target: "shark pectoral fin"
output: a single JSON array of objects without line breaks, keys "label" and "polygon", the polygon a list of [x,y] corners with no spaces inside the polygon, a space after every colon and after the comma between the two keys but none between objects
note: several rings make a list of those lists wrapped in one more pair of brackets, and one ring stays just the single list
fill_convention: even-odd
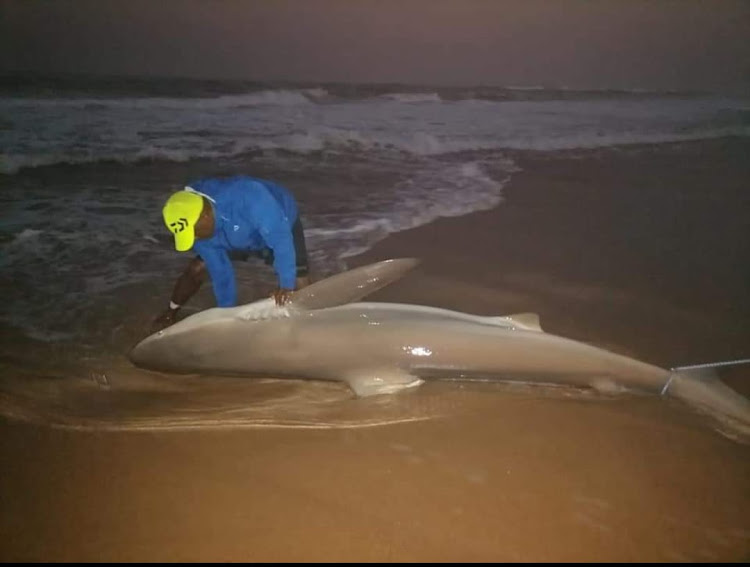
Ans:
[{"label": "shark pectoral fin", "polygon": [[293,294],[292,303],[301,310],[311,310],[320,309],[342,305],[358,300],[399,279],[419,264],[419,260],[415,258],[397,258],[382,261],[348,270],[314,283],[299,290]]},{"label": "shark pectoral fin", "polygon": [[418,386],[423,383],[423,380],[415,376],[397,368],[390,368],[384,369],[372,369],[360,371],[346,375],[345,380],[358,397],[365,397],[374,395],[395,393],[401,390]]},{"label": "shark pectoral fin", "polygon": [[[245,305],[231,308],[223,308],[210,315],[210,319],[231,315],[238,319],[251,322],[286,318],[298,316],[308,311],[343,305],[357,300],[397,280],[419,264],[419,260],[415,258],[396,258],[382,261],[348,270],[311,284],[293,293],[290,302],[283,306],[277,306],[272,298],[264,298]],[[209,316],[203,315],[203,319],[208,320]]]}]

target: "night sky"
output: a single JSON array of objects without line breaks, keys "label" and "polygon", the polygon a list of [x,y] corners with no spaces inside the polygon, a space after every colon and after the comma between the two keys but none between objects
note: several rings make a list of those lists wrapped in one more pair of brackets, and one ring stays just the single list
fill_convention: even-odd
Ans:
[{"label": "night sky", "polygon": [[25,71],[172,76],[261,80],[382,82],[446,85],[559,86],[578,88],[709,89],[750,92],[750,0],[0,0],[0,73]]}]

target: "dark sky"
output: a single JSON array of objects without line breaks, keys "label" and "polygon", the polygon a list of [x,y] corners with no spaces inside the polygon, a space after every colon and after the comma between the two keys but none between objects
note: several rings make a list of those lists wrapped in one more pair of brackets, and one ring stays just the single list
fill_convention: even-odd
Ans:
[{"label": "dark sky", "polygon": [[584,87],[729,89],[750,92],[750,0],[0,0],[0,71],[58,71],[221,78],[505,85],[554,85]]}]

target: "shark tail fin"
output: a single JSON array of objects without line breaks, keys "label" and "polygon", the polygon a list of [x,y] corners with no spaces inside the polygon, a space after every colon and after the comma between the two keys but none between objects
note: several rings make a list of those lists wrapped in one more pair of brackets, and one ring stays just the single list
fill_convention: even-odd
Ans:
[{"label": "shark tail fin", "polygon": [[720,367],[741,364],[750,364],[750,359],[736,360],[672,368],[661,391],[662,395],[669,394],[686,402],[719,418],[727,418],[735,423],[739,422],[744,427],[750,428],[750,400],[721,381],[717,373],[716,369]]}]

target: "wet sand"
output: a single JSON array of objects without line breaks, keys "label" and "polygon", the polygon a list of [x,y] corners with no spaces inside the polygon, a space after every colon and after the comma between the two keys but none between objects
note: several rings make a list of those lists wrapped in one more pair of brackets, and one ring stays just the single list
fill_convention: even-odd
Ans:
[{"label": "wet sand", "polygon": [[[320,415],[276,425],[235,428],[64,428],[6,418],[1,424],[0,559],[9,561],[745,561],[750,557],[750,444],[718,431],[712,420],[677,401],[650,396],[618,396],[453,383],[430,383],[390,399],[357,400],[331,385],[336,401]],[[667,367],[749,357],[750,353],[750,214],[748,143],[729,139],[718,142],[549,156],[519,156],[520,171],[511,179],[499,208],[443,220],[389,237],[349,263],[354,266],[391,257],[417,256],[423,263],[409,276],[367,299],[419,303],[483,314],[539,313],[543,329]],[[750,372],[746,366],[721,370],[721,378],[750,396]],[[415,417],[372,426],[376,415]],[[136,379],[123,362],[117,380]],[[93,401],[107,406],[106,392]]]}]

